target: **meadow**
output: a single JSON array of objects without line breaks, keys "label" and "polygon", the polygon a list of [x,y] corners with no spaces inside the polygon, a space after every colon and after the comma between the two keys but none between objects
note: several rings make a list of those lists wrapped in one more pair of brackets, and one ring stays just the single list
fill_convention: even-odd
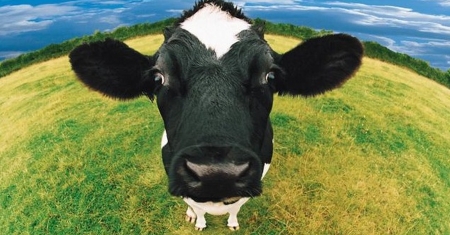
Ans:
[{"label": "meadow", "polygon": [[[340,89],[312,98],[276,97],[271,117],[275,133],[275,151],[271,169],[264,180],[264,194],[244,204],[239,216],[241,230],[231,233],[226,226],[226,216],[207,217],[209,227],[201,234],[450,234],[450,89],[406,69],[365,57],[360,71]],[[163,126],[156,105],[145,98],[124,102],[113,100],[91,91],[78,82],[70,69],[69,59],[65,56],[24,68],[0,79],[0,234],[198,234],[191,224],[184,222],[185,204],[181,199],[173,197],[167,192],[167,180],[160,155],[160,142]],[[143,53],[152,54],[163,41],[161,34],[126,40],[127,44]],[[301,41],[293,38],[270,35],[265,39],[279,52],[287,51]]]}]

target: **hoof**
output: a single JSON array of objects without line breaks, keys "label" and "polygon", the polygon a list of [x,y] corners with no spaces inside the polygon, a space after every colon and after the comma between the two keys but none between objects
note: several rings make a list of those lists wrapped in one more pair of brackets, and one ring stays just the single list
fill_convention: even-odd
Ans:
[{"label": "hoof", "polygon": [[186,215],[185,217],[185,221],[193,224],[194,222],[195,224],[196,219],[197,218],[193,217]]},{"label": "hoof", "polygon": [[198,231],[203,231],[206,227],[201,228],[199,227],[195,227],[195,230]]},{"label": "hoof", "polygon": [[238,226],[229,226],[229,229],[232,231],[236,231],[240,229],[240,227]]}]

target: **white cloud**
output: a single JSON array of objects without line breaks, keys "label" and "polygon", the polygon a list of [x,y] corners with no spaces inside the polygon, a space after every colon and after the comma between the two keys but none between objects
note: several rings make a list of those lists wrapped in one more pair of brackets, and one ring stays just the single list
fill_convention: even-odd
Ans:
[{"label": "white cloud", "polygon": [[0,7],[0,22],[2,22],[0,25],[0,36],[15,33],[27,32],[32,31],[37,31],[47,27],[48,25],[52,24],[55,18],[65,15],[77,10],[77,7],[64,5],[45,4],[43,5],[34,6],[28,5],[9,5]]},{"label": "white cloud", "polygon": [[98,1],[99,4],[108,5],[122,5],[127,3],[127,1]]},{"label": "white cloud", "polygon": [[356,3],[332,2],[327,2],[326,5],[338,8],[336,9],[330,9],[330,11],[341,11],[345,9],[349,14],[358,15],[359,17],[353,19],[352,23],[370,26],[381,26],[399,28],[416,29],[417,31],[429,33],[444,34],[450,35],[450,16],[442,15],[434,15],[417,12],[409,8],[379,5],[371,5]]},{"label": "white cloud", "polygon": [[[367,41],[375,41],[395,52],[404,53],[414,57],[423,58],[432,58],[437,61],[435,61],[435,65],[440,64],[442,68],[446,67],[443,65],[447,60],[444,56],[446,53],[446,51],[450,51],[450,41],[442,39],[425,38],[411,37],[396,37],[396,39],[388,37],[370,34],[358,34],[358,37],[363,38]],[[441,62],[446,61],[443,63]]]},{"label": "white cloud", "polygon": [[370,40],[374,39],[383,45],[387,46],[388,47],[394,46],[396,42],[396,41],[388,37],[386,37],[375,35],[366,35],[366,37],[370,38]]},{"label": "white cloud", "polygon": [[129,8],[127,6],[137,3],[132,1],[114,0],[108,1],[86,0],[77,0],[73,1],[68,1],[57,4],[45,4],[32,6],[28,4],[0,6],[0,36],[43,30],[47,28],[54,23],[63,20],[80,23],[92,23],[92,19],[96,22],[114,25],[119,25],[124,23],[120,20],[120,15]]},{"label": "white cloud", "polygon": [[3,58],[7,59],[16,57],[24,53],[23,51],[0,51],[0,58]]},{"label": "white cloud", "polygon": [[[144,14],[136,15],[137,18],[150,18],[156,16],[156,14],[154,13],[150,14]],[[183,11],[178,12],[180,13]],[[169,10],[168,12],[170,12]],[[176,11],[175,13],[177,13]]]},{"label": "white cloud", "polygon": [[401,41],[402,44],[408,47],[423,47],[424,44],[418,43],[420,42],[412,41],[402,40],[404,41]]},{"label": "white cloud", "polygon": [[101,17],[98,19],[98,22],[105,23],[113,25],[117,25],[122,23],[118,16],[116,15],[111,15],[107,16]]},{"label": "white cloud", "polygon": [[296,5],[284,4],[277,4],[275,5],[260,5],[244,6],[244,10],[247,11],[270,11],[274,10],[293,11],[325,11],[330,9],[325,7],[311,6]]},{"label": "white cloud", "polygon": [[[353,24],[371,27],[377,27],[396,28],[416,30],[420,32],[450,35],[450,16],[444,15],[436,15],[421,13],[408,8],[395,6],[383,5],[371,5],[359,3],[351,3],[335,1],[333,2],[326,2],[315,6],[303,5],[300,3],[292,1],[285,1],[285,4],[261,5],[243,6],[246,11],[273,11],[277,10],[292,11],[299,11],[322,12],[328,14],[338,14],[342,16],[341,18]],[[264,1],[267,2],[274,2],[272,1]]]},{"label": "white cloud", "polygon": [[415,47],[420,48],[418,47],[425,48],[433,48],[431,47],[440,48],[450,48],[450,41],[440,40],[435,40],[423,42],[414,41],[404,40],[400,42],[406,46]]},{"label": "white cloud", "polygon": [[425,1],[432,2],[430,1],[434,2],[438,2],[436,3],[438,4],[445,7],[450,7],[450,0],[423,0],[421,1]]},{"label": "white cloud", "polygon": [[383,10],[385,12],[393,12],[406,11],[410,11],[411,9],[401,7],[386,5],[370,5],[359,3],[353,3],[339,2],[335,1],[337,2],[325,2],[326,5],[343,7],[346,8],[358,9],[375,10],[374,7],[379,10]]},{"label": "white cloud", "polygon": [[165,11],[169,13],[175,13],[180,14],[184,11],[180,9],[169,9]]},{"label": "white cloud", "polygon": [[441,51],[445,50],[449,50],[445,48],[450,48],[450,42],[445,41],[441,40],[434,40],[421,42],[417,41],[405,40],[400,40],[400,42],[389,47],[390,49],[413,56],[436,55],[438,55]]},{"label": "white cloud", "polygon": [[249,0],[247,1],[233,1],[234,4],[241,7],[246,5],[250,3],[251,4],[282,4],[280,5],[286,4],[290,4],[292,5],[297,4],[302,1],[286,0]]},{"label": "white cloud", "polygon": [[407,53],[407,54],[412,53],[419,53],[419,51],[405,45],[400,44],[395,40],[391,38],[382,36],[374,35],[369,35],[363,34],[363,36],[366,40],[371,41],[375,41],[388,48],[396,52]]}]

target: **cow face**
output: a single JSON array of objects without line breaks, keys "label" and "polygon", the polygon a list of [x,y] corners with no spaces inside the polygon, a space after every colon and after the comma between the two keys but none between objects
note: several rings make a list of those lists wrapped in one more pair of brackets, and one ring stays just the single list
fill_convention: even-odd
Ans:
[{"label": "cow face", "polygon": [[104,41],[81,45],[70,53],[70,57],[73,69],[80,80],[93,89],[115,98],[128,99],[146,95],[151,99],[156,99],[165,127],[162,144],[163,163],[169,178],[169,192],[174,195],[191,198],[197,202],[214,201],[229,201],[233,198],[252,197],[261,194],[261,179],[270,162],[272,154],[272,130],[269,118],[273,100],[273,94],[313,96],[338,87],[346,81],[360,66],[363,49],[359,41],[351,36],[341,34],[324,36],[306,41],[282,56],[273,51],[264,39],[262,27],[253,25],[242,13],[230,3],[209,0],[197,3],[193,10],[186,12],[173,27],[165,31],[165,41],[154,56],[145,56],[133,50],[121,42],[110,39]]},{"label": "cow face", "polygon": [[273,81],[275,74],[281,72],[274,62],[270,47],[251,28],[236,34],[236,42],[230,46],[228,52],[221,55],[215,50],[206,46],[198,37],[181,27],[166,35],[166,43],[160,48],[155,65],[150,71],[150,75],[161,82],[155,87],[158,106],[165,125],[167,141],[163,140],[163,161],[170,180],[169,190],[172,194],[191,197],[197,201],[220,200],[231,197],[260,195],[261,190],[260,181],[264,164],[269,162],[272,151],[272,131],[268,118],[272,107]]}]

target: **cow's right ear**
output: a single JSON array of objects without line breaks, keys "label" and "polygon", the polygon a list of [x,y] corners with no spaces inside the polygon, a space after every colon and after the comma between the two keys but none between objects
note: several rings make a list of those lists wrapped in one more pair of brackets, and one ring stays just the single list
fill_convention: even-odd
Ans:
[{"label": "cow's right ear", "polygon": [[113,39],[107,39],[102,41],[84,44],[77,47],[69,55],[72,68],[80,80],[89,87],[110,97],[121,99],[128,99],[135,98],[144,94],[152,97],[155,86],[155,81],[146,75],[146,71],[153,67],[155,63],[152,57],[145,56],[129,47],[124,43]]},{"label": "cow's right ear", "polygon": [[284,74],[283,79],[277,79],[277,90],[279,94],[286,94],[308,96],[312,96],[323,93],[338,87],[345,83],[358,69],[361,64],[364,51],[362,44],[357,38],[343,34],[335,34],[309,39],[293,49],[282,55],[277,57],[279,66],[283,69]]}]

